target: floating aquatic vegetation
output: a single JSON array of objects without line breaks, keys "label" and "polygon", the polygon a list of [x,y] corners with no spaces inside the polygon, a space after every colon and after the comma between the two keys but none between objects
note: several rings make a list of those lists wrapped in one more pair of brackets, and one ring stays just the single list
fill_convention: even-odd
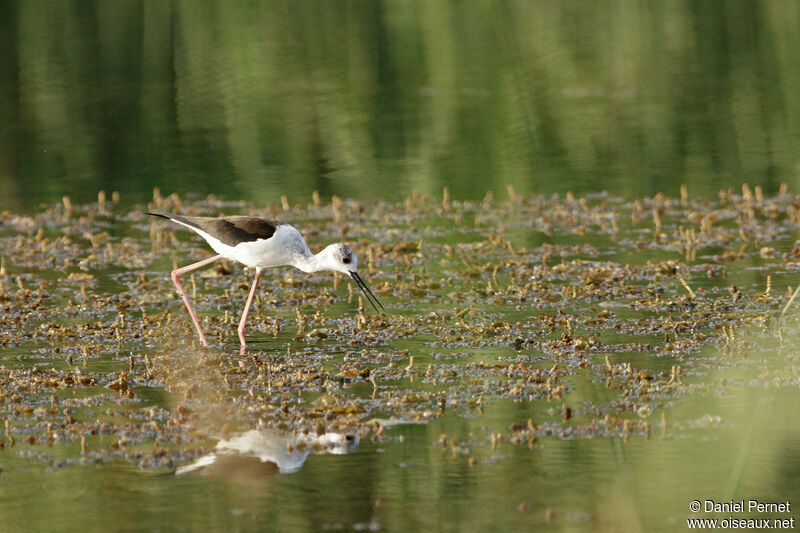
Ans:
[{"label": "floating aquatic vegetation", "polygon": [[[197,236],[149,221],[144,208],[124,209],[116,195],[88,205],[74,205],[68,199],[29,215],[0,213],[0,417],[5,422],[0,448],[61,466],[78,462],[126,460],[143,468],[175,468],[209,452],[215,440],[260,427],[294,435],[347,434],[379,441],[389,438],[395,422],[424,423],[451,411],[473,418],[504,402],[542,405],[542,419],[522,421],[509,428],[488,428],[488,438],[461,444],[444,435],[439,443],[477,467],[476,446],[535,445],[544,438],[639,438],[717,426],[726,422],[666,424],[663,420],[678,397],[722,393],[729,387],[796,387],[798,314],[789,306],[800,264],[800,200],[783,188],[772,198],[744,186],[741,193],[723,190],[715,201],[659,195],[630,202],[605,195],[520,197],[464,202],[415,194],[398,204],[334,198],[327,204],[317,194],[309,204],[257,206],[210,197],[191,201],[156,191],[148,209],[167,209],[194,215],[246,213],[286,220],[304,231],[311,247],[340,237],[356,248],[378,296],[388,305],[386,316],[366,312],[360,294],[343,278],[276,269],[259,290],[250,314],[248,354],[239,357],[235,326],[249,279],[239,265],[223,261],[185,280],[212,347],[202,350],[168,278],[170,268],[210,254]],[[607,401],[575,401],[571,395],[579,384],[602,388]],[[722,368],[730,373],[724,385],[705,378]]]}]

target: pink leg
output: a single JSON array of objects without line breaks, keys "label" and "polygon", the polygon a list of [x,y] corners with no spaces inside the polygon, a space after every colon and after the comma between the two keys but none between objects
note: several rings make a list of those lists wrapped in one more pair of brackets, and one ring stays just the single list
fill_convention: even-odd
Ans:
[{"label": "pink leg", "polygon": [[243,354],[246,347],[246,343],[244,334],[246,323],[251,305],[253,300],[261,273],[261,270],[257,268],[256,272],[245,306],[237,331],[240,339],[241,347],[241,353]]},{"label": "pink leg", "polygon": [[186,293],[182,287],[179,277],[184,274],[202,267],[223,257],[220,255],[216,255],[193,264],[176,269],[171,272],[171,278],[191,316],[193,322],[198,332],[203,345],[207,347],[208,343],[200,325],[198,318],[192,306]]}]

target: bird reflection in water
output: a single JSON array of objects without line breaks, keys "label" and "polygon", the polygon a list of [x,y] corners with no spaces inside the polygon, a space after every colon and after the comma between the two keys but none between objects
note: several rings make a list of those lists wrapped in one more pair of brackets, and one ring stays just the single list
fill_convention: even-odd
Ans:
[{"label": "bird reflection in water", "polygon": [[288,432],[270,429],[262,429],[249,431],[218,443],[214,452],[200,458],[192,464],[178,468],[175,475],[204,475],[243,478],[253,478],[280,473],[284,474],[298,471],[311,453],[341,455],[351,453],[359,446],[359,435],[335,433],[296,435]]}]

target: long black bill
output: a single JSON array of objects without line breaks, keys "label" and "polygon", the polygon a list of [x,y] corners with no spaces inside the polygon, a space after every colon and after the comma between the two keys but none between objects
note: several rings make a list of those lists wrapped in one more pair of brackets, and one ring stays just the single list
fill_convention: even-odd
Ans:
[{"label": "long black bill", "polygon": [[[381,311],[386,311],[382,305],[363,280],[358,273],[353,271],[354,272],[350,272],[351,278],[352,277],[364,294],[365,297],[376,311],[377,313],[381,314]],[[377,308],[380,307],[380,310]]]}]

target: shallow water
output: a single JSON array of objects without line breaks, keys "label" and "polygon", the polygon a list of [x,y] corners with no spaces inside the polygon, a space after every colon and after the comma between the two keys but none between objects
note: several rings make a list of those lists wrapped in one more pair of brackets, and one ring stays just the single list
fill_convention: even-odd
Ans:
[{"label": "shallow water", "polygon": [[[456,2],[144,3],[64,2],[8,2],[0,24],[0,419],[0,531],[369,530],[398,531],[686,531],[688,518],[793,518],[793,513],[693,513],[691,500],[798,501],[798,305],[781,312],[798,283],[798,144],[800,133],[798,6],[795,2],[719,3]],[[248,326],[249,353],[241,358],[235,328],[252,275],[234,264],[213,266],[184,281],[212,344],[204,351],[169,280],[169,270],[209,256],[207,246],[193,234],[142,214],[153,208],[204,214],[258,214],[294,223],[315,249],[343,239],[359,254],[361,273],[389,310],[385,318],[359,306],[358,291],[343,279],[276,268],[262,281]],[[216,446],[238,442],[255,429],[261,436],[257,459],[227,454]]]},{"label": "shallow water", "polygon": [[797,393],[747,394],[737,400],[692,400],[693,408],[679,405],[668,411],[677,421],[701,412],[723,417],[717,426],[675,429],[669,438],[635,439],[544,440],[533,447],[501,445],[491,453],[485,443],[474,445],[481,464],[472,467],[432,444],[442,431],[466,440],[485,433],[481,426],[519,419],[530,414],[513,408],[490,410],[479,420],[465,420],[453,414],[425,425],[405,425],[391,431],[389,441],[378,445],[365,440],[353,454],[342,456],[312,455],[299,473],[242,479],[183,477],[142,472],[124,465],[75,466],[51,471],[5,452],[3,477],[5,526],[11,530],[98,530],[110,527],[122,530],[311,530],[379,527],[387,531],[414,529],[458,531],[511,530],[545,526],[557,530],[684,530],[690,500],[756,498],[766,500],[796,500],[797,461],[793,458],[798,442],[797,417],[792,415]]},{"label": "shallow water", "polygon": [[[184,282],[201,316],[212,347],[203,351],[168,277],[169,268],[208,255],[203,242],[193,234],[114,204],[54,205],[28,216],[5,214],[0,227],[5,269],[0,277],[3,339],[0,413],[9,425],[3,436],[0,509],[11,530],[198,530],[525,530],[541,526],[559,530],[685,530],[687,518],[728,516],[690,512],[691,500],[782,502],[798,495],[794,454],[798,441],[797,313],[792,308],[781,318],[796,271],[796,251],[771,255],[751,242],[769,237],[776,250],[792,249],[794,196],[762,196],[747,189],[714,202],[661,198],[632,202],[611,198],[534,197],[466,203],[416,196],[398,204],[346,201],[259,210],[250,205],[155,197],[150,206],[202,213],[248,212],[281,218],[307,230],[313,250],[343,233],[362,258],[359,269],[389,311],[383,318],[360,306],[345,280],[281,269],[268,272],[248,324],[248,354],[240,358],[235,327],[251,276],[237,266],[209,267]],[[253,429],[285,438],[240,467],[216,445]],[[717,221],[688,244],[685,228],[710,215]],[[329,444],[298,444],[350,435],[351,446],[342,454]],[[213,455],[217,462],[188,474],[174,474]],[[791,518],[791,513],[743,513],[735,517]],[[532,220],[535,228],[526,239],[520,229]],[[383,244],[387,225],[394,230],[388,245]],[[295,456],[287,467],[277,455]],[[652,209],[663,213],[655,226]],[[751,244],[742,249],[740,231]]]}]

